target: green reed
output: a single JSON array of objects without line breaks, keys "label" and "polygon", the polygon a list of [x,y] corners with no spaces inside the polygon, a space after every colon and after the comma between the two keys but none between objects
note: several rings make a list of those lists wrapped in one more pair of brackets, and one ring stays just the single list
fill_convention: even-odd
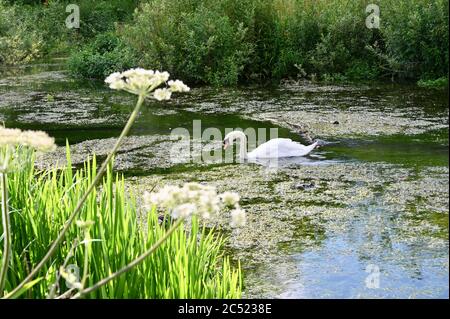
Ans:
[{"label": "green reed", "polygon": [[[124,267],[146,251],[167,233],[170,227],[170,221],[161,223],[155,210],[142,213],[137,206],[133,195],[126,190],[123,176],[113,173],[110,166],[99,187],[90,193],[80,213],[78,221],[96,221],[89,228],[71,226],[58,249],[49,262],[43,267],[39,278],[28,284],[20,292],[22,297],[33,298],[59,297],[68,298],[76,295],[78,289],[68,287],[63,274],[71,269],[78,269],[77,281],[84,282],[84,287],[88,288]],[[240,298],[242,289],[241,269],[230,266],[229,260],[222,252],[224,239],[203,226],[194,217],[190,223],[183,223],[151,254],[140,263],[96,290],[80,296],[87,298]],[[50,245],[60,232],[79,199],[86,191],[96,177],[97,165],[95,157],[85,162],[84,168],[76,170],[72,169],[69,147],[67,149],[67,164],[63,169],[54,168],[44,171],[36,171],[33,153],[19,148],[17,155],[22,166],[8,175],[9,205],[12,234],[12,255],[5,286],[6,293],[11,291],[27,277],[32,269],[46,254]]]}]

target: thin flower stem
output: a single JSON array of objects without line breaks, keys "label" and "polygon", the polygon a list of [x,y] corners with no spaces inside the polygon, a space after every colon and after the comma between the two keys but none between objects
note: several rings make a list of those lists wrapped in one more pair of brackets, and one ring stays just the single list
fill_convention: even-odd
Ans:
[{"label": "thin flower stem", "polygon": [[[47,294],[47,299],[51,299],[55,298],[56,290],[57,286],[58,288],[60,277],[61,279],[61,275],[60,271],[58,271],[56,276],[54,284],[52,285],[48,295]],[[69,260],[74,254],[74,250],[77,248],[78,244],[78,239],[75,239],[66,257],[62,266],[64,268],[66,268],[66,266]]]},{"label": "thin flower stem", "polygon": [[24,287],[27,283],[31,281],[34,277],[52,256],[56,251],[59,245],[67,232],[80,212],[89,195],[101,180],[109,164],[125,138],[129,132],[138,115],[145,98],[145,94],[140,94],[135,107],[128,120],[113,148],[102,165],[95,178],[82,197],[78,202],[76,207],[69,217],[60,233],[54,241],[46,254],[25,279],[4,297],[8,298],[12,297]]},{"label": "thin flower stem", "polygon": [[85,229],[85,237],[84,241],[85,247],[84,255],[85,253],[84,259],[83,274],[81,282],[81,285],[84,289],[88,275],[89,256],[90,250],[90,239],[89,230],[87,229]]},{"label": "thin flower stem", "polygon": [[165,235],[158,240],[152,247],[121,269],[107,277],[97,282],[97,283],[90,287],[82,290],[72,297],[72,299],[77,299],[98,289],[117,277],[130,270],[134,267],[140,263],[162,245],[173,232],[177,229],[179,225],[183,222],[184,218],[179,218],[165,234]]},{"label": "thin flower stem", "polygon": [[8,205],[8,196],[7,173],[2,171],[0,174],[2,194],[2,223],[4,235],[4,246],[2,258],[2,263],[0,271],[0,296],[3,295],[4,286],[5,286],[7,272],[8,270],[11,252],[11,238],[10,221]]},{"label": "thin flower stem", "polygon": [[54,299],[65,299],[70,296],[70,294],[74,292],[76,289],[77,288],[72,288],[68,290],[67,291],[60,295],[55,297]]}]

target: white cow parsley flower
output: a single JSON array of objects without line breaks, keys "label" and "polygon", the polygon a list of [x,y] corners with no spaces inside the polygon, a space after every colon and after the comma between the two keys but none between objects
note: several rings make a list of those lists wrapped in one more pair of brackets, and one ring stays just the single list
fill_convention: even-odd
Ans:
[{"label": "white cow parsley flower", "polygon": [[224,204],[229,207],[237,205],[240,199],[240,198],[239,194],[232,192],[225,192],[221,195],[221,199]]},{"label": "white cow parsley flower", "polygon": [[164,89],[156,89],[154,93],[154,97],[159,101],[168,100],[171,98],[172,91],[166,88],[162,88]]},{"label": "white cow parsley flower", "polygon": [[182,204],[176,207],[172,210],[172,217],[176,219],[181,217],[186,218],[190,216],[196,212],[197,208],[195,204],[189,203],[184,203],[186,204]]},{"label": "white cow parsley flower", "polygon": [[179,80],[174,80],[176,81],[170,80],[168,83],[169,86],[171,91],[174,92],[189,92],[190,90],[190,88],[181,81]]},{"label": "white cow parsley flower", "polygon": [[232,212],[232,219],[231,223],[232,227],[238,227],[245,223],[245,212],[239,208],[239,194],[228,192],[222,194],[218,194],[216,188],[211,186],[191,182],[185,184],[181,187],[169,185],[163,187],[157,192],[144,192],[144,206],[147,210],[151,210],[154,206],[168,210],[173,218],[187,218],[193,215],[196,215],[204,219],[208,219],[217,214],[222,209],[224,205],[229,207],[233,205],[235,209]]},{"label": "white cow parsley flower", "polygon": [[10,146],[14,147],[20,145],[32,148],[38,151],[42,152],[46,152],[53,151],[56,147],[55,140],[46,133],[42,131],[23,131],[19,129],[11,129],[5,128],[0,126],[0,146]]},{"label": "white cow parsley flower", "polygon": [[240,227],[244,226],[246,223],[246,215],[245,210],[242,209],[238,207],[231,211],[231,222],[230,224],[232,228]]},{"label": "white cow parsley flower", "polygon": [[109,75],[105,80],[111,89],[119,90],[123,90],[136,95],[147,96],[156,89],[153,96],[156,99],[160,101],[165,100],[170,100],[172,92],[189,92],[189,87],[179,80],[171,81],[168,82],[170,88],[157,89],[161,85],[167,82],[170,76],[169,72],[164,72],[142,69],[144,68],[133,68],[135,69],[130,69],[123,72],[115,72]]}]

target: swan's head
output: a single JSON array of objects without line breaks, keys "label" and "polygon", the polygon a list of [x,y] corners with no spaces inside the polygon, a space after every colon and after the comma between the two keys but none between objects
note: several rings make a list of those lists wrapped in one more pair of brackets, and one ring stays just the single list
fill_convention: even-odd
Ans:
[{"label": "swan's head", "polygon": [[223,141],[223,148],[225,149],[229,146],[233,144],[233,143],[236,139],[240,139],[245,138],[245,134],[243,132],[239,131],[232,131],[226,135]]}]

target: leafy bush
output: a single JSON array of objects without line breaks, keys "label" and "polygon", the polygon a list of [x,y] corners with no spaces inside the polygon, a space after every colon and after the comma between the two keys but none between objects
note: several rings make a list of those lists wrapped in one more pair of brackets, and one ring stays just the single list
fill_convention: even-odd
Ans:
[{"label": "leafy bush", "polygon": [[[44,267],[41,279],[27,292],[24,297],[45,298],[55,283],[57,288],[56,295],[63,294],[69,290],[63,277],[59,276],[60,269],[68,271],[70,264],[79,267],[80,278],[84,273],[88,274],[86,285],[90,286],[120,269],[154,244],[167,230],[165,222],[161,223],[155,210],[149,211],[146,218],[138,218],[138,212],[132,195],[126,192],[123,177],[115,175],[109,170],[103,181],[102,188],[90,194],[79,218],[82,221],[95,221],[88,230],[73,226],[49,264]],[[190,227],[180,227],[153,253],[140,264],[108,284],[89,294],[86,298],[239,298],[241,294],[241,280],[240,269],[233,269],[228,260],[222,256],[223,239],[202,227],[193,219]],[[95,157],[86,163],[83,169],[74,171],[71,166],[69,151],[66,168],[39,172],[34,170],[34,160],[27,151],[20,154],[21,170],[9,173],[9,204],[11,212],[12,252],[11,268],[7,275],[6,290],[11,291],[29,272],[31,267],[41,259],[56,236],[97,172]]]},{"label": "leafy bush", "polygon": [[333,1],[327,1],[327,7],[321,7],[321,14],[319,20],[319,28],[321,31],[321,36],[314,49],[310,52],[309,61],[313,67],[314,71],[320,74],[335,73],[344,73],[351,65],[354,59],[359,59],[365,55],[365,48],[370,42],[372,38],[372,31],[366,28],[364,24],[364,10],[365,6],[361,2],[355,1],[351,2]]},{"label": "leafy bush", "polygon": [[443,76],[448,76],[447,72],[448,68],[448,22],[449,4],[448,0],[435,0],[431,1],[423,0],[399,0],[395,1],[382,1],[383,27],[379,29],[386,44],[387,65],[399,76],[405,78],[437,78]]},{"label": "leafy bush", "polygon": [[441,89],[448,88],[448,77],[443,77],[433,80],[419,80],[418,82],[418,86],[422,87],[427,88]]},{"label": "leafy bush", "polygon": [[[448,0],[380,0],[373,2],[379,5],[381,17],[380,29],[368,29],[365,25],[367,1],[317,0],[173,0],[79,1],[81,20],[80,30],[67,30],[64,23],[67,14],[64,7],[69,1],[51,1],[45,6],[38,3],[20,7],[22,14],[19,19],[15,6],[0,5],[1,25],[6,26],[14,21],[12,30],[0,31],[3,60],[28,61],[39,55],[68,49],[73,44],[80,70],[73,74],[90,77],[103,77],[112,64],[121,67],[120,61],[125,61],[124,66],[136,63],[143,67],[167,70],[191,83],[201,83],[221,85],[233,85],[239,82],[275,80],[298,76],[323,79],[344,78],[351,80],[367,80],[390,77],[417,80],[431,80],[448,76]],[[92,43],[99,33],[115,34],[122,42],[120,50],[112,50],[104,54],[99,54]],[[79,43],[89,43],[80,49]]]},{"label": "leafy bush", "polygon": [[273,78],[276,79],[286,76],[295,70],[295,64],[301,64],[303,60],[300,51],[292,49],[299,39],[293,36],[292,29],[297,23],[289,11],[293,8],[289,5],[290,1],[283,2],[283,1],[274,2],[273,0],[260,0],[254,1],[255,5],[253,24],[250,30],[249,41],[256,46],[251,57],[251,61],[246,67],[247,77],[261,80]]},{"label": "leafy bush", "polygon": [[73,44],[74,35],[74,30],[69,30],[64,23],[67,15],[63,2],[57,1],[51,1],[46,5],[6,5],[5,1],[0,1],[0,25],[2,25],[0,35],[2,38],[2,51],[7,58],[0,59],[0,63],[10,64],[27,63],[41,56],[51,53],[55,53],[68,50],[69,44]]},{"label": "leafy bush", "polygon": [[[364,27],[364,7],[362,2],[348,3],[337,1],[253,0],[246,1],[228,0],[218,1],[216,5],[212,5],[207,1],[160,1],[156,0],[143,6],[141,11],[136,14],[133,25],[126,29],[124,37],[143,57],[142,61],[146,67],[165,68],[193,82],[198,82],[218,84],[234,84],[239,80],[262,79],[273,79],[278,80],[284,77],[297,76],[300,67],[308,73],[329,74],[346,72],[351,66],[353,59],[364,57],[365,46],[372,43],[373,32]],[[246,14],[232,15],[228,12],[243,12]],[[357,72],[353,70],[349,74]]]},{"label": "leafy bush", "polygon": [[448,1],[438,0],[431,2],[424,0],[388,0],[378,1],[381,13],[380,29],[368,29],[365,25],[367,1],[311,0],[222,0],[213,2],[202,0],[198,1],[152,0],[142,6],[135,15],[134,20],[122,33],[124,38],[139,54],[141,63],[147,67],[164,68],[192,82],[220,84],[234,84],[239,80],[246,81],[254,79],[259,81],[267,79],[277,80],[287,77],[291,77],[303,76],[357,80],[367,80],[388,76],[397,76],[414,79],[445,76],[448,64]]},{"label": "leafy bush", "polygon": [[68,66],[70,71],[73,75],[88,78],[104,78],[112,72],[119,71],[132,67],[135,63],[135,58],[130,48],[126,46],[123,42],[112,33],[104,33],[98,35],[94,40],[94,41],[86,45],[79,51],[72,54],[68,61]]},{"label": "leafy bush", "polygon": [[90,40],[101,33],[114,31],[117,23],[122,23],[132,16],[135,8],[138,4],[139,0],[103,0],[97,1],[85,0],[77,1],[80,11],[80,29],[68,29],[65,23],[67,16],[66,5],[73,2],[66,0],[59,0],[49,1],[45,5],[40,1],[0,1],[0,63],[16,64],[29,62],[39,56],[69,51]]},{"label": "leafy bush", "polygon": [[116,23],[127,21],[132,15],[139,1],[137,0],[105,0],[95,1],[85,0],[78,3],[80,10],[80,27],[77,31],[82,39],[91,39],[96,37],[99,33],[114,32]]},{"label": "leafy bush", "polygon": [[375,64],[370,64],[365,61],[361,60],[362,61],[353,61],[344,73],[345,77],[351,80],[372,80],[376,79],[379,75],[380,71]]},{"label": "leafy bush", "polygon": [[192,83],[236,84],[245,66],[248,62],[253,46],[246,40],[247,34],[247,29],[244,23],[252,14],[251,0],[237,1],[230,0],[208,1],[176,0],[154,0],[149,3],[143,4],[141,9],[135,16],[135,20],[123,32],[124,39],[139,53],[141,65],[146,68],[165,69],[176,76]]},{"label": "leafy bush", "polygon": [[10,7],[5,5],[0,0],[0,64],[10,64],[27,63],[39,56],[44,43],[42,36],[34,29],[30,19],[26,16],[21,17],[20,8],[14,6]]}]

